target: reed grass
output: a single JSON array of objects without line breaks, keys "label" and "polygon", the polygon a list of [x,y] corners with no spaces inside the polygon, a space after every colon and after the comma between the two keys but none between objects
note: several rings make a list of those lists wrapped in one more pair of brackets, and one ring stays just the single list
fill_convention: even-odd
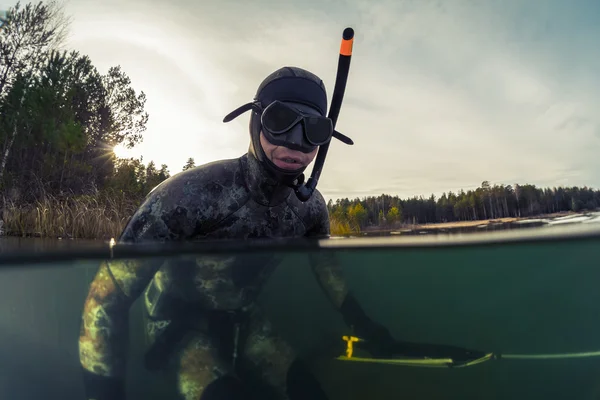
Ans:
[{"label": "reed grass", "polygon": [[356,234],[360,233],[360,227],[355,224],[351,225],[349,221],[343,221],[338,219],[334,216],[330,216],[330,234],[333,236],[347,236]]},{"label": "reed grass", "polygon": [[131,200],[125,194],[108,194],[88,195],[59,198],[52,196],[46,196],[42,199],[29,204],[19,204],[11,200],[3,199],[3,212],[1,216],[4,222],[3,228],[6,235],[10,236],[85,239],[101,239],[105,240],[119,236],[127,221],[139,205],[138,201]]},{"label": "reed grass", "polygon": [[[108,240],[119,236],[129,219],[135,212],[141,202],[122,193],[100,193],[95,195],[66,196],[61,198],[47,195],[42,199],[28,204],[19,203],[5,198],[0,198],[0,212],[0,220],[4,220],[3,229],[5,235],[10,236],[54,238],[89,239]],[[339,220],[331,215],[330,222],[331,236],[348,236],[360,233],[360,227],[347,221]]]}]

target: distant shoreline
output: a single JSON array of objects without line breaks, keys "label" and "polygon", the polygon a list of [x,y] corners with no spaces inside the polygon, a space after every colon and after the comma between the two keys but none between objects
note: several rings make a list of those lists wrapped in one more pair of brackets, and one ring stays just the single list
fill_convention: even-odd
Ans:
[{"label": "distant shoreline", "polygon": [[560,217],[572,215],[578,215],[579,213],[572,211],[563,211],[565,212],[560,212],[548,214],[541,214],[536,216],[520,217],[512,217],[493,219],[466,221],[458,221],[443,223],[421,224],[417,224],[415,229],[425,230],[428,229],[448,229],[466,227],[473,227],[498,223],[504,224],[527,220],[543,219]]},{"label": "distant shoreline", "polygon": [[529,221],[536,222],[536,220],[564,217],[569,216],[580,215],[583,213],[571,211],[560,212],[524,217],[511,217],[492,219],[473,220],[465,221],[456,221],[441,223],[413,224],[403,224],[396,227],[371,227],[363,229],[359,235],[376,236],[381,235],[415,233],[419,232],[430,233],[435,231],[440,232],[449,232],[458,230],[465,231],[473,231],[484,228],[488,228],[496,226],[504,226],[525,221]]}]

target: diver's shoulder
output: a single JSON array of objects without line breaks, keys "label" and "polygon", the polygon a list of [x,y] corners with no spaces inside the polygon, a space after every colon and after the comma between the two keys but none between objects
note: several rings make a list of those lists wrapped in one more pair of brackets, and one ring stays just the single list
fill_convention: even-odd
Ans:
[{"label": "diver's shoulder", "polygon": [[170,177],[155,187],[146,197],[144,201],[129,221],[122,237],[130,240],[141,237],[160,238],[181,238],[188,237],[194,233],[199,225],[208,219],[219,220],[238,209],[247,201],[248,195],[241,179],[239,158],[221,160],[209,163],[183,171]]},{"label": "diver's shoulder", "polygon": [[240,158],[233,158],[211,162],[177,173],[161,183],[149,193],[148,200],[159,197],[164,205],[182,206],[187,205],[201,205],[207,202],[213,203],[232,195],[231,191],[235,191],[238,198],[244,190],[240,165]]},{"label": "diver's shoulder", "polygon": [[150,194],[168,191],[169,195],[173,195],[183,188],[199,188],[206,185],[213,185],[216,183],[224,183],[233,181],[236,177],[240,169],[240,158],[227,159],[214,161],[179,172],[173,175],[152,189]]},{"label": "diver's shoulder", "polygon": [[320,191],[316,188],[315,188],[313,193],[311,197],[308,199],[306,203],[308,203],[321,207],[326,207],[326,202],[324,197]]},{"label": "diver's shoulder", "polygon": [[326,202],[324,197],[321,192],[317,189],[316,190],[316,187],[310,200],[313,200],[314,202],[326,207]]},{"label": "diver's shoulder", "polygon": [[213,182],[233,178],[240,169],[240,158],[223,159],[211,162],[198,166],[189,169],[178,173],[169,178],[171,184],[175,184],[175,185],[188,182],[200,183],[205,182]]}]

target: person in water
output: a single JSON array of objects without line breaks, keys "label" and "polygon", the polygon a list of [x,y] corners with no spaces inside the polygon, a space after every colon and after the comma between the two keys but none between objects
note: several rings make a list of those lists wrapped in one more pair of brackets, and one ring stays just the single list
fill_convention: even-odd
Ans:
[{"label": "person in water", "polygon": [[[147,332],[152,342],[146,358],[148,368],[160,368],[175,359],[179,392],[185,400],[248,399],[244,386],[238,378],[245,371],[264,383],[282,399],[326,399],[325,394],[306,366],[283,339],[279,337],[254,301],[277,261],[273,256],[256,259],[235,256],[230,258],[197,257],[184,266],[180,260],[171,263],[151,260],[106,261],[100,265],[85,301],[79,343],[79,352],[88,400],[123,399],[128,318],[129,307],[143,292],[148,319]],[[156,241],[192,241],[202,239],[236,239],[290,237],[326,237],[330,232],[328,212],[323,196],[317,191],[304,203],[295,197],[293,187],[316,155],[320,145],[329,142],[334,135],[347,143],[347,138],[333,130],[331,121],[326,118],[327,98],[324,83],[313,73],[297,67],[284,67],[270,74],[259,86],[253,103],[239,108],[230,115],[230,120],[251,108],[249,151],[239,158],[213,162],[175,175],[156,187],[132,217],[119,238],[120,243]],[[313,272],[333,305],[362,336],[380,344],[391,340],[388,330],[370,319],[362,310],[344,282],[340,266],[325,256],[313,257]],[[314,124],[308,130],[301,117]]]},{"label": "person in water", "polygon": [[[79,343],[79,351],[87,400],[124,400],[128,309],[140,295],[144,296],[148,337],[152,340],[145,359],[148,369],[161,369],[173,364],[177,371],[178,391],[184,400],[196,400],[265,398],[263,393],[251,398],[252,391],[266,388],[278,399],[325,400],[327,396],[307,366],[275,331],[256,304],[258,294],[278,262],[274,255],[233,256],[229,257],[200,257],[171,260],[146,260],[108,261],[101,264],[91,284],[84,306]],[[316,189],[308,200],[302,202],[294,194],[294,188],[303,177],[304,170],[314,159],[320,146],[335,137],[349,145],[353,142],[335,130],[327,116],[327,94],[322,80],[311,72],[295,67],[283,67],[270,74],[260,85],[253,101],[232,112],[225,120],[230,120],[251,109],[249,151],[239,158],[212,162],[175,175],[156,187],[130,219],[119,239],[121,243],[293,237],[326,237],[331,233],[328,212],[323,196]],[[387,329],[367,316],[344,281],[341,268],[330,253],[311,255],[312,271],[333,306],[357,335],[365,339],[371,354],[382,355],[396,342]],[[406,353],[435,354],[419,346],[404,346]]]}]

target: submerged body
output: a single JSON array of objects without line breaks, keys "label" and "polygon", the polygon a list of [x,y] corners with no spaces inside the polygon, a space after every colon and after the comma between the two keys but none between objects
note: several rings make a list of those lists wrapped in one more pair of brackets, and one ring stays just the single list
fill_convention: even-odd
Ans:
[{"label": "submerged body", "polygon": [[[292,349],[278,337],[255,303],[257,295],[279,261],[276,256],[246,256],[173,258],[169,261],[110,261],[101,266],[85,303],[80,345],[80,356],[83,368],[100,376],[124,377],[128,308],[144,292],[148,322],[147,332],[152,342],[157,343],[151,351],[162,362],[152,361],[155,366],[169,359],[177,362],[180,392],[185,399],[198,399],[209,384],[227,373],[236,374],[234,353],[238,350],[240,367],[260,373],[260,378],[274,388],[280,398],[286,398],[287,375],[296,357]],[[177,240],[236,239],[321,236],[329,234],[329,221],[325,202],[318,192],[306,203],[300,202],[289,187],[279,185],[262,170],[262,166],[252,154],[246,154],[238,159],[220,161],[180,173],[157,187],[131,219],[120,238],[121,242],[135,242]],[[340,268],[321,257],[313,259],[313,271],[335,307],[340,308],[348,292],[342,277]],[[230,317],[230,310],[246,322],[239,325]],[[241,334],[237,350],[232,347],[237,334]],[[168,335],[173,343],[160,345]],[[168,326],[175,326],[172,333],[167,334]]]},{"label": "submerged body", "polygon": [[[256,298],[280,259],[273,255],[234,255],[230,257],[182,257],[176,260],[154,260],[110,261],[101,265],[91,285],[85,304],[79,344],[79,350],[87,397],[91,400],[124,400],[125,359],[128,336],[128,308],[143,292],[147,313],[147,332],[151,342],[145,358],[147,368],[158,369],[173,365],[177,370],[179,392],[185,400],[241,400],[256,399],[325,400],[327,396],[306,366],[283,339],[279,337],[256,303]],[[129,222],[120,238],[120,242],[187,241],[222,239],[233,240],[328,236],[330,224],[325,200],[317,190],[307,197],[298,191],[304,179],[303,172],[333,135],[347,143],[352,142],[334,129],[332,121],[326,116],[327,98],[323,82],[314,73],[295,67],[283,67],[270,74],[260,85],[253,101],[240,107],[225,117],[224,123],[251,109],[249,151],[238,159],[218,161],[175,175],[155,188]],[[364,339],[373,353],[380,353],[394,341],[388,330],[368,317],[345,285],[340,267],[329,253],[310,253],[311,267],[320,286],[348,326]]]}]

